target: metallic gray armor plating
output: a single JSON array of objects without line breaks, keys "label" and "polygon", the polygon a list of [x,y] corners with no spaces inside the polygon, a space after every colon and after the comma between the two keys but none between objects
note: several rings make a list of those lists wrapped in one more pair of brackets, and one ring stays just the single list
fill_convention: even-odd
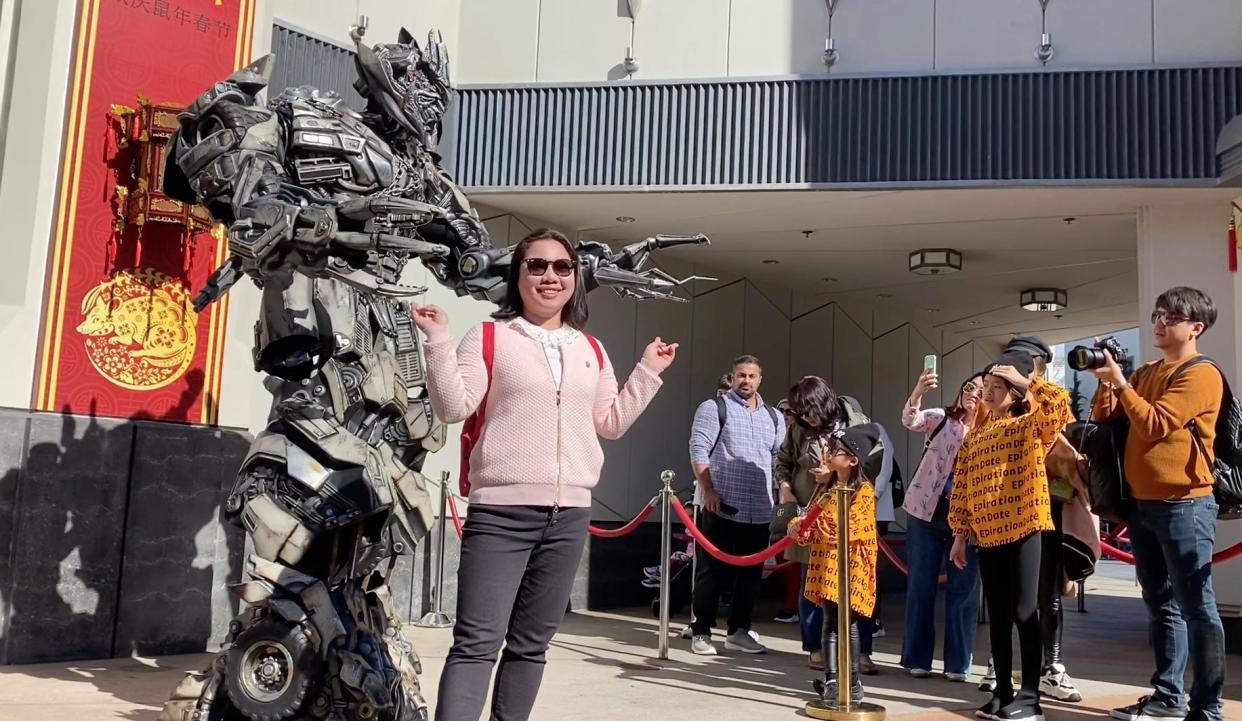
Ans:
[{"label": "metallic gray armor plating", "polygon": [[[254,546],[245,581],[236,590],[246,605],[211,667],[184,680],[160,715],[165,721],[280,721],[288,719],[415,721],[428,715],[418,684],[419,660],[403,635],[385,583],[397,556],[410,553],[434,521],[421,464],[445,442],[445,425],[435,418],[427,395],[421,340],[404,299],[426,291],[399,282],[406,264],[416,258],[458,294],[495,302],[503,298],[511,250],[494,246],[464,195],[442,170],[435,149],[450,93],[447,54],[433,32],[425,51],[402,29],[398,43],[365,47],[362,28],[353,28],[359,77],[355,85],[369,104],[363,113],[347,107],[339,97],[307,87],[286,89],[265,104],[256,97],[268,84],[270,55],[209,88],[180,115],[180,129],[170,142],[163,184],[170,197],[204,204],[215,219],[228,225],[230,257],[194,300],[199,310],[220,297],[245,274],[262,289],[262,305],[255,331],[254,361],[274,399],[267,425],[251,446],[225,507],[227,517],[243,525]],[[669,298],[680,281],[645,265],[650,250],[707,238],[658,236],[617,251],[598,243],[583,243],[577,252],[587,290],[603,285],[634,298]]]}]

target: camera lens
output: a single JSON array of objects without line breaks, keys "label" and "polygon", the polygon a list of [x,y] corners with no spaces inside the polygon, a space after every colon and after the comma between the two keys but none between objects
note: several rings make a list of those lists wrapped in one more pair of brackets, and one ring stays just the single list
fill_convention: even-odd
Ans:
[{"label": "camera lens", "polygon": [[1096,348],[1092,348],[1084,346],[1077,346],[1071,350],[1067,356],[1068,365],[1075,371],[1085,371],[1092,370],[1106,366],[1103,351]]}]

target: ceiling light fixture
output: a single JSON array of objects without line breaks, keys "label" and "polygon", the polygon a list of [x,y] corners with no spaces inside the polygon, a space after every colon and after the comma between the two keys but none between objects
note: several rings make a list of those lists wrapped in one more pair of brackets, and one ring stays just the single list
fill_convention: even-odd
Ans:
[{"label": "ceiling light fixture", "polygon": [[908,265],[910,272],[922,275],[939,275],[959,272],[962,268],[962,256],[959,251],[949,248],[929,248],[917,250],[909,254]]},{"label": "ceiling light fixture", "polygon": [[876,294],[876,299],[885,300],[891,299],[894,297],[892,293],[880,293]]},{"label": "ceiling light fixture", "polygon": [[616,221],[623,223],[632,223],[636,222],[636,218],[629,216],[616,216]]},{"label": "ceiling light fixture", "polygon": [[1056,312],[1068,307],[1068,294],[1066,290],[1053,288],[1034,288],[1020,292],[1020,304],[1023,309],[1034,312]]},{"label": "ceiling light fixture", "polygon": [[775,265],[780,263],[780,260],[774,259],[765,259],[761,262],[766,265]]}]

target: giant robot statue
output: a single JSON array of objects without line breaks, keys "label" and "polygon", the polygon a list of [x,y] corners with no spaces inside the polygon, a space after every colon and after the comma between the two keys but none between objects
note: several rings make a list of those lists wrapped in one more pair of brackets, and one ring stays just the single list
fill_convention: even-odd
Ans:
[{"label": "giant robot statue", "polygon": [[[198,310],[217,299],[244,274],[262,289],[262,306],[255,332],[254,361],[274,399],[267,427],[255,438],[225,505],[226,516],[244,527],[253,544],[245,581],[236,588],[246,608],[232,623],[224,648],[208,669],[187,676],[160,714],[165,721],[282,721],[286,719],[420,721],[427,715],[418,680],[419,660],[402,633],[385,581],[398,555],[410,553],[434,521],[424,477],[419,472],[426,454],[443,446],[446,427],[434,417],[427,395],[422,342],[403,299],[426,291],[399,283],[402,270],[415,257],[458,294],[494,302],[504,297],[510,250],[493,247],[475,211],[440,167],[435,149],[450,91],[446,51],[433,33],[425,50],[403,29],[396,44],[363,45],[364,27],[354,27],[358,92],[368,101],[365,112],[354,112],[336,95],[305,87],[284,90],[265,104],[256,98],[269,79],[271,55],[212,86],[180,115],[180,130],[170,139],[164,191],[186,203],[204,203],[215,219],[228,225],[230,256],[194,301]],[[707,238],[658,236],[614,252],[600,243],[583,243],[578,250],[586,289],[605,286],[634,298],[668,298],[681,281],[645,264],[651,250]]]}]

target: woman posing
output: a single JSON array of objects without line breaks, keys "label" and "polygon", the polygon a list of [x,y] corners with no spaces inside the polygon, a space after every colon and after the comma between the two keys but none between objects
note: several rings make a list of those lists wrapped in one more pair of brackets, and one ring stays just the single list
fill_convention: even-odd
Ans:
[{"label": "woman posing", "polygon": [[[620,392],[610,361],[596,340],[582,333],[588,314],[573,247],[561,232],[539,229],[522,240],[514,250],[506,298],[492,326],[471,328],[454,354],[446,313],[435,306],[414,307],[415,320],[427,337],[430,400],[439,417],[450,424],[485,410],[485,421],[470,458],[470,502],[461,549],[454,639],[439,685],[437,721],[478,721],[498,652],[504,647],[494,685],[490,719],[516,721],[528,719],[543,676],[546,650],[567,609],[574,577],[587,535],[593,487],[598,483],[604,457],[597,437],[619,438],[644,410],[661,385],[659,376],[674,360],[678,344],[653,340]],[[491,374],[482,353],[486,334],[494,340]]]}]

